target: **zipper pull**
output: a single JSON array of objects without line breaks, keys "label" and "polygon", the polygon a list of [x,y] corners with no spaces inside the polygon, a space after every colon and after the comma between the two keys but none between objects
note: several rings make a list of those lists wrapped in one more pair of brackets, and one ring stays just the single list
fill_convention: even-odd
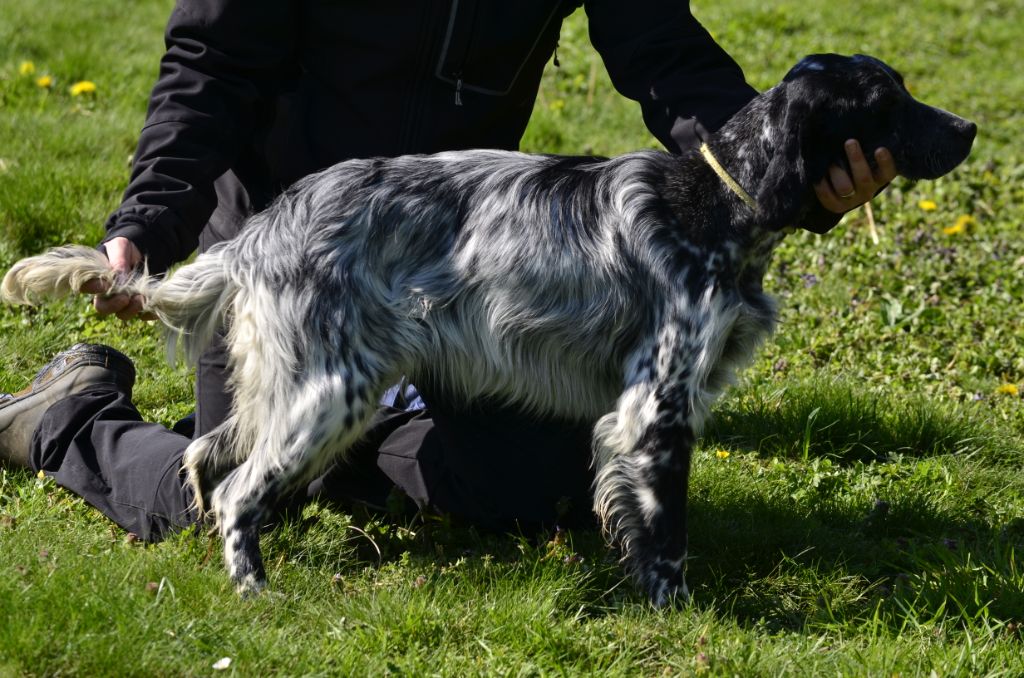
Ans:
[{"label": "zipper pull", "polygon": [[455,106],[462,106],[463,104],[461,96],[461,91],[463,83],[461,77],[458,77],[456,84],[455,97]]}]

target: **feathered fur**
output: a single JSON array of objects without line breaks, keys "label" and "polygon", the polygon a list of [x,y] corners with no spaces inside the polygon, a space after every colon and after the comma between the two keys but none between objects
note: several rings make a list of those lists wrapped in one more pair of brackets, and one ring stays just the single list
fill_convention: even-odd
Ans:
[{"label": "feathered fur", "polygon": [[[90,277],[111,281],[115,290],[141,294],[193,360],[219,327],[227,327],[234,407],[224,424],[191,443],[184,460],[198,497],[217,516],[231,576],[242,592],[258,590],[264,584],[257,529],[277,497],[313,476],[360,435],[382,391],[402,375],[435,383],[466,399],[490,395],[527,410],[594,422],[595,509],[630,574],[657,605],[685,596],[686,498],[691,449],[716,396],[773,326],[774,305],[760,287],[771,253],[789,225],[813,227],[812,183],[825,173],[824,148],[840,151],[843,138],[858,137],[867,149],[884,144],[892,149],[902,174],[938,177],[965,158],[975,131],[970,123],[912,100],[890,68],[870,58],[823,55],[802,61],[781,84],[753,101],[707,143],[722,165],[758,202],[755,210],[735,194],[695,151],[677,158],[657,151],[633,153],[612,159],[533,156],[510,152],[480,151],[344,162],[300,182],[249,222],[237,239],[219,245],[166,279],[115,280],[96,251],[64,247],[17,264],[2,283],[5,299],[23,303],[54,292],[76,290]],[[922,117],[929,120],[927,145],[916,138]],[[884,105],[886,125],[874,122]],[[834,148],[821,139],[838,135]]]}]

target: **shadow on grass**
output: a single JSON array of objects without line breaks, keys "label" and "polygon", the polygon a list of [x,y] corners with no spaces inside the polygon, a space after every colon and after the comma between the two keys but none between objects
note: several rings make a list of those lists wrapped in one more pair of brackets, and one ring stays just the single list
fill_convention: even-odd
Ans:
[{"label": "shadow on grass", "polygon": [[746,625],[760,625],[771,631],[801,631],[875,619],[894,631],[948,618],[967,626],[982,618],[1010,622],[1024,617],[1024,575],[1013,554],[1024,538],[1024,520],[999,528],[965,515],[948,515],[936,509],[924,494],[895,497],[883,512],[876,509],[857,515],[826,505],[808,511],[796,505],[751,495],[734,498],[692,498],[689,577],[697,598]]},{"label": "shadow on grass", "polygon": [[[896,632],[904,626],[951,618],[965,626],[987,618],[1006,621],[1024,619],[1024,578],[1014,558],[1014,547],[1024,540],[1024,521],[1015,520],[996,528],[969,508],[967,501],[936,502],[933,495],[941,481],[924,479],[880,500],[871,510],[828,498],[798,503],[756,484],[742,490],[691,487],[689,580],[698,607],[706,605],[744,625],[758,625],[772,631],[800,631],[873,618]],[[1020,459],[1020,448],[994,434],[986,422],[948,407],[924,401],[898,403],[866,395],[843,385],[818,385],[768,393],[753,391],[721,408],[703,443],[756,451],[761,457],[808,462],[827,457],[843,466],[947,455],[976,458],[997,467]],[[526,561],[557,568],[560,561],[552,556],[552,532],[529,531],[515,536],[487,534],[439,520],[413,526],[370,517],[361,521],[350,545],[354,568],[385,564],[403,558],[421,567],[440,566],[459,558],[502,564],[511,571]],[[569,555],[560,556],[568,567],[591,563],[583,605],[598,616],[640,599],[628,584],[621,587],[621,573],[595,531],[575,531]],[[281,546],[303,544],[319,518],[291,523],[295,532]],[[579,607],[579,596],[566,605]]]},{"label": "shadow on grass", "polygon": [[[734,620],[741,626],[770,632],[816,633],[829,628],[849,630],[867,625],[884,627],[889,633],[940,622],[974,630],[979,620],[998,624],[1024,619],[1024,575],[1013,553],[1024,539],[1024,520],[996,529],[981,520],[939,512],[923,493],[893,498],[886,511],[873,510],[860,515],[827,504],[810,510],[754,492],[730,497],[698,492],[690,501],[690,559],[687,578],[697,607]],[[292,520],[267,546],[268,561],[284,553],[289,561],[317,567],[331,561],[344,578],[400,566],[410,573],[442,573],[457,563],[465,595],[489,596],[495,579],[525,583],[532,577],[562,578],[570,584],[553,587],[562,592],[558,606],[566,615],[596,619],[644,602],[622,573],[597,531],[579,530],[562,534],[551,531],[509,535],[452,526],[444,521],[413,525],[368,517],[344,530],[335,529],[339,514],[321,506],[301,520]],[[339,535],[347,535],[343,546],[337,542]]]},{"label": "shadow on grass", "polygon": [[1004,432],[997,432],[978,414],[924,399],[898,400],[878,396],[842,383],[815,383],[772,390],[750,388],[740,396],[724,402],[717,408],[704,433],[703,442],[755,451],[765,456],[794,459],[828,456],[841,462],[880,461],[899,455],[915,457],[950,455],[982,454],[992,463],[1020,462],[1024,448],[1018,440],[1008,440]]},{"label": "shadow on grass", "polygon": [[[843,618],[876,616],[895,630],[946,616],[968,625],[982,618],[1018,620],[1024,616],[1024,580],[1013,551],[1024,539],[1024,520],[1016,519],[995,528],[966,498],[937,501],[949,483],[923,477],[916,482],[885,486],[872,509],[828,496],[800,501],[751,488],[745,491],[690,493],[690,571],[697,599],[710,597],[715,608],[747,624],[761,624],[773,630],[794,630],[839,623]],[[895,462],[888,467],[910,475],[913,464],[900,461],[946,456],[993,468],[1018,468],[1024,447],[978,415],[922,399],[896,402],[841,383],[816,383],[772,391],[752,389],[722,404],[705,433],[703,445],[755,451],[762,459],[781,459],[791,473],[811,475],[818,459],[849,468],[862,464]]]},{"label": "shadow on grass", "polygon": [[[690,497],[690,557],[688,579],[697,609],[709,609],[746,627],[759,627],[771,632],[812,632],[878,622],[891,631],[943,619],[966,627],[989,619],[1001,622],[1024,620],[1024,578],[1013,551],[1024,539],[1024,521],[1017,519],[997,527],[961,502],[935,502],[934,487],[925,482],[890,497],[873,509],[824,498],[819,502],[797,502],[758,481],[723,487],[701,481],[693,485]],[[357,580],[364,571],[441,572],[462,560],[456,578],[465,576],[465,596],[484,595],[496,578],[526,582],[532,577],[564,578],[557,609],[583,619],[618,613],[626,606],[642,602],[595,531],[579,530],[567,535],[529,529],[517,534],[488,534],[440,519],[419,522],[368,514],[351,516],[351,508],[314,504],[286,518],[262,538],[268,566],[297,565],[291,576],[315,572]],[[706,441],[756,451],[762,456],[801,460],[828,457],[850,464],[895,456],[974,455],[999,465],[1012,451],[986,439],[984,425],[920,403],[901,407],[854,394],[850,389],[834,388],[793,390],[726,404]],[[210,566],[220,570],[219,547],[207,552]],[[200,537],[196,560],[207,545]]]}]

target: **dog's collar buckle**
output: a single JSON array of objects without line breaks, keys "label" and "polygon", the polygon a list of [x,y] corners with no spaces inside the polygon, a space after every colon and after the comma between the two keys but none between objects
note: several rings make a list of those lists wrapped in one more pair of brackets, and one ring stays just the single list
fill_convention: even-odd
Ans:
[{"label": "dog's collar buckle", "polygon": [[702,143],[700,147],[700,151],[705,160],[708,164],[715,172],[726,186],[754,211],[757,211],[757,203],[729,173],[719,162],[706,143]]}]

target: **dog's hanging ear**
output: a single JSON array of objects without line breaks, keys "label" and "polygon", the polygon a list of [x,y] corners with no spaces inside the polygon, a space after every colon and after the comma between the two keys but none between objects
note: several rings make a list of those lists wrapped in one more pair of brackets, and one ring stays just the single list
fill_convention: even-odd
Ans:
[{"label": "dog's hanging ear", "polygon": [[[788,75],[775,104],[777,112],[772,118],[781,121],[771,147],[771,156],[759,187],[757,201],[763,222],[769,228],[776,230],[791,226],[807,228],[807,224],[801,223],[806,215],[820,207],[812,185],[825,176],[831,163],[838,162],[845,165],[845,155],[841,160],[835,153],[836,149],[842,150],[842,143],[828,143],[825,120],[831,108],[827,97],[822,96],[819,88],[806,86],[807,77],[792,81]],[[803,70],[819,64],[813,62]],[[824,230],[836,225],[832,222]],[[817,233],[821,229],[810,228]],[[823,70],[820,66],[812,71]]]},{"label": "dog's hanging ear", "polygon": [[775,118],[783,121],[772,143],[771,156],[759,187],[756,199],[763,223],[770,229],[777,230],[794,224],[805,202],[810,185],[809,174],[817,171],[817,162],[810,168],[806,152],[811,145],[808,140],[814,136],[814,111],[810,102],[787,91],[780,107],[785,109]]}]

